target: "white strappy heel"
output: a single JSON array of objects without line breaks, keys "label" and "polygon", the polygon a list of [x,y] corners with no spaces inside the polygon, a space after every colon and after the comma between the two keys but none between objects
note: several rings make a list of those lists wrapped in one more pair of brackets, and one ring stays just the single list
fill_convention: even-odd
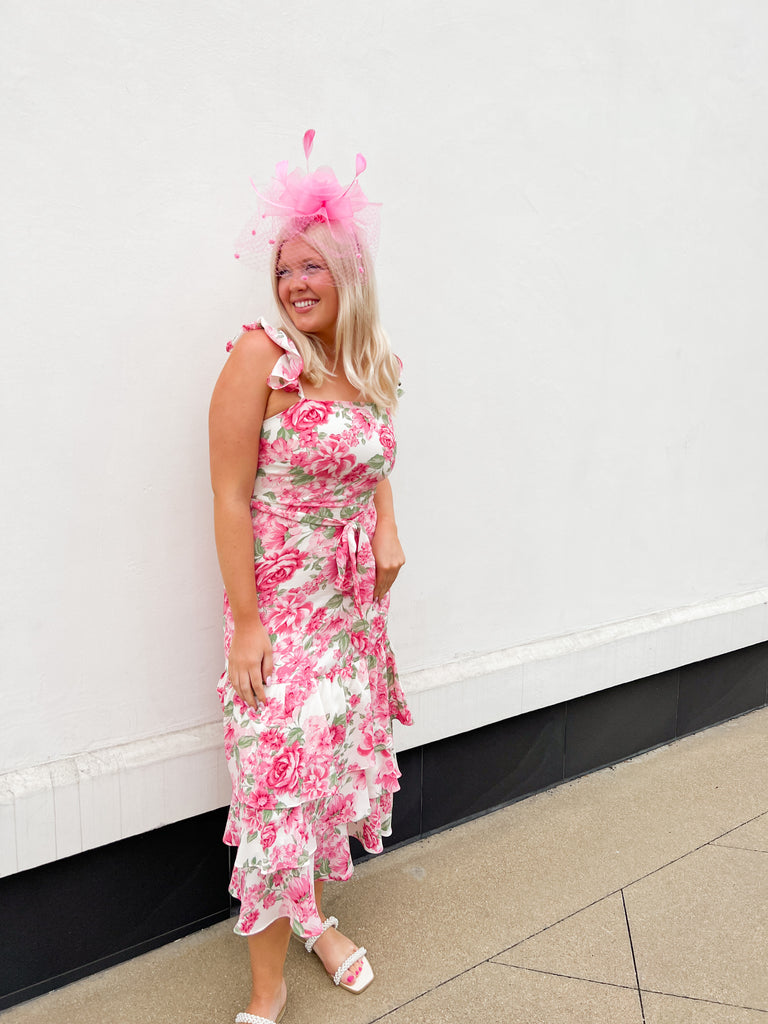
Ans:
[{"label": "white strappy heel", "polygon": [[[346,958],[339,966],[333,975],[327,972],[335,984],[354,994],[360,994],[370,985],[374,978],[374,974],[366,955],[366,948],[361,946]],[[332,927],[337,928],[339,921],[334,917],[327,917],[323,923],[321,935],[309,937],[304,944],[307,952],[312,952],[316,942],[327,929]],[[351,966],[359,961],[362,961],[362,969],[352,983],[347,982],[344,976]]]},{"label": "white strappy heel", "polygon": [[235,1024],[279,1024],[284,1015],[287,1004],[287,1000],[278,1014],[277,1018],[273,1021],[262,1016],[256,1015],[246,1012],[242,1012],[238,1013],[235,1019]]}]

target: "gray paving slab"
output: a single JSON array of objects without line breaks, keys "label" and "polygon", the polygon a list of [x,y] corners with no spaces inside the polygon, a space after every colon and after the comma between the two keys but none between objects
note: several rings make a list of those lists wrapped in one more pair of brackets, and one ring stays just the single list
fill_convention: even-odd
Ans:
[{"label": "gray paving slab", "polygon": [[591,981],[633,988],[637,985],[633,953],[621,893],[615,893],[582,910],[563,921],[555,923],[540,933],[525,940],[495,958],[495,962]]},{"label": "gray paving slab", "polygon": [[[326,911],[339,917],[346,933],[368,947],[377,978],[366,994],[357,998],[334,988],[317,960],[293,942],[288,959],[289,1008],[284,1024],[366,1024],[385,1019],[395,1024],[445,1020],[504,1021],[634,1024],[640,1007],[619,911],[622,889],[636,927],[643,984],[664,995],[647,996],[657,1023],[707,1024],[710,1005],[712,1024],[743,1024],[740,1016],[722,1017],[718,1000],[729,1000],[740,1008],[768,1005],[754,963],[762,923],[755,908],[768,858],[762,847],[768,815],[768,708],[612,768],[604,770],[363,864],[349,883],[328,887]],[[249,996],[246,946],[225,923],[0,1014],[1,1024],[230,1024]],[[699,964],[731,963],[731,982],[723,976],[706,987]],[[703,942],[692,947],[673,907],[693,915],[689,924]],[[654,935],[661,925],[666,960],[678,960],[662,972]],[[718,870],[728,884],[715,885]]]},{"label": "gray paving slab", "polygon": [[508,1024],[605,1024],[616,1022],[623,1024],[643,1024],[640,1001],[636,990],[605,985],[497,964],[483,964],[387,1015],[382,1020],[382,1024],[459,1024],[477,1022],[502,1022]]},{"label": "gray paving slab", "polygon": [[641,989],[768,1011],[768,853],[709,844],[625,889],[624,895]]}]

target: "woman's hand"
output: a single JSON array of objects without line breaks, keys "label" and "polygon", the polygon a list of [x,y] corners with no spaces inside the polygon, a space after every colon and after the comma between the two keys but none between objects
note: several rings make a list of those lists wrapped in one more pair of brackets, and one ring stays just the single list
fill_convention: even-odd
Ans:
[{"label": "woman's hand", "polygon": [[272,645],[265,628],[260,621],[245,627],[236,625],[234,632],[228,660],[228,678],[237,694],[249,705],[255,708],[261,702],[268,701],[263,687],[269,684],[273,669]]},{"label": "woman's hand", "polygon": [[390,589],[398,575],[400,570],[405,563],[405,556],[399,540],[397,530],[394,519],[384,519],[378,521],[371,543],[372,550],[376,566],[376,577],[374,591],[374,601],[381,600]]}]

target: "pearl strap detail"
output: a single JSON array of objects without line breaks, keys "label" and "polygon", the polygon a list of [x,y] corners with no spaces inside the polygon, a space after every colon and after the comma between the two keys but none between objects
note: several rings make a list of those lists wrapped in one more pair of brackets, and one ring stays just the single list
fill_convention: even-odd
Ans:
[{"label": "pearl strap detail", "polygon": [[367,952],[366,948],[361,946],[346,958],[336,971],[333,977],[334,984],[338,986],[345,972],[356,962],[364,957]]},{"label": "pearl strap detail", "polygon": [[262,1016],[255,1015],[245,1012],[237,1013],[235,1020],[235,1024],[275,1024],[275,1022]]},{"label": "pearl strap detail", "polygon": [[304,944],[307,952],[312,952],[315,942],[324,934],[326,930],[332,927],[338,928],[339,921],[334,917],[330,915],[322,924],[322,930],[320,935],[309,937]]}]

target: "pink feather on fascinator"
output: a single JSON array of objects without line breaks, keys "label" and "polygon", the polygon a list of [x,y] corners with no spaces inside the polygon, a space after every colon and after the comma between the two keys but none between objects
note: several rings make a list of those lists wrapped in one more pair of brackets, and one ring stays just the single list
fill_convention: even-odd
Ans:
[{"label": "pink feather on fascinator", "polygon": [[377,247],[380,204],[369,202],[357,180],[366,169],[367,163],[361,152],[356,155],[355,174],[349,185],[341,184],[330,167],[322,166],[313,172],[309,171],[309,159],[314,145],[315,131],[309,128],[303,136],[303,148],[307,163],[306,173],[299,168],[288,172],[288,160],[276,164],[274,176],[266,187],[258,187],[251,182],[257,197],[258,212],[246,226],[236,242],[235,258],[265,265],[269,263],[277,241],[305,231],[314,224],[327,224],[337,246],[353,249],[359,255],[363,247],[373,256]]},{"label": "pink feather on fascinator", "polygon": [[314,141],[315,135],[316,134],[314,129],[310,129],[305,132],[303,139],[303,146],[306,159],[308,163]]}]

